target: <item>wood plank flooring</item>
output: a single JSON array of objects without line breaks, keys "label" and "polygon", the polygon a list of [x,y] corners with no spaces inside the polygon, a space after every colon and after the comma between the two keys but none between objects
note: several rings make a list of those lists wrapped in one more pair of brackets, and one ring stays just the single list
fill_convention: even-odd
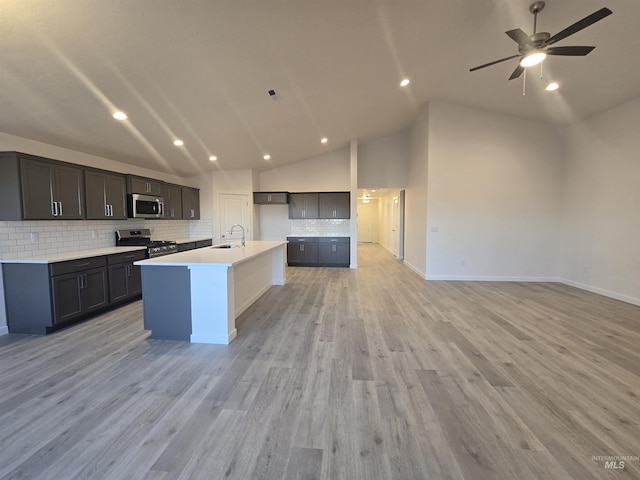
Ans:
[{"label": "wood plank flooring", "polygon": [[[556,283],[425,282],[375,244],[359,246],[359,269],[288,268],[286,286],[273,287],[238,320],[238,338],[228,347],[148,339],[142,327],[141,301],[46,337],[11,335],[0,337],[0,479],[347,479],[352,480],[411,479],[640,479],[640,308]],[[613,464],[596,457],[631,457]]]}]

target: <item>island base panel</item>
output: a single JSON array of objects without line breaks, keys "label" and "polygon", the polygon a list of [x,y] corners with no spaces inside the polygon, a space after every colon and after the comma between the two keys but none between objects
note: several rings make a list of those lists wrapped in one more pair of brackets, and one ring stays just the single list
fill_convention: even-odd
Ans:
[{"label": "island base panel", "polygon": [[144,329],[152,331],[150,338],[178,340],[190,340],[191,328],[190,276],[188,267],[146,267],[142,268]]}]

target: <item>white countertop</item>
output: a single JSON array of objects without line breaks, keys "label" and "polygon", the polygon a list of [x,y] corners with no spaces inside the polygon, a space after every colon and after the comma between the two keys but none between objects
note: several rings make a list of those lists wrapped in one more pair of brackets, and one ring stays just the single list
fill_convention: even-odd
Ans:
[{"label": "white countertop", "polygon": [[182,266],[209,265],[232,266],[273,249],[287,244],[287,241],[246,241],[246,247],[226,248],[219,248],[207,247],[134,262],[134,264],[144,266]]},{"label": "white countertop", "polygon": [[42,255],[31,257],[12,259],[0,259],[0,263],[21,263],[44,264],[60,262],[85,258],[116,254],[139,250],[146,250],[146,247],[142,246],[130,246],[126,247],[108,247],[104,248],[60,253]]}]

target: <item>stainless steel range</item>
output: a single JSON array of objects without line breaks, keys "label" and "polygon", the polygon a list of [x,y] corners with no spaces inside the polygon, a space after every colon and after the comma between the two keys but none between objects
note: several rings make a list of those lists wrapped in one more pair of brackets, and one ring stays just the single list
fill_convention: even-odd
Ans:
[{"label": "stainless steel range", "polygon": [[147,258],[153,258],[178,252],[176,241],[171,241],[151,240],[151,236],[150,229],[136,229],[134,230],[120,230],[116,231],[116,246],[147,246]]}]

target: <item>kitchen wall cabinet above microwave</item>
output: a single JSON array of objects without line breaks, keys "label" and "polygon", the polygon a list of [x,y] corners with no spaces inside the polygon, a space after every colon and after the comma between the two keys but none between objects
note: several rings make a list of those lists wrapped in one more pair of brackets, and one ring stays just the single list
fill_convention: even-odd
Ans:
[{"label": "kitchen wall cabinet above microwave", "polygon": [[289,193],[289,219],[350,219],[350,192],[321,192],[319,193]]},{"label": "kitchen wall cabinet above microwave", "polygon": [[17,152],[0,152],[0,168],[2,172],[0,179],[0,220],[41,220],[64,219],[81,219],[85,217],[84,204],[84,182],[83,169],[75,165]]},{"label": "kitchen wall cabinet above microwave", "polygon": [[127,175],[127,193],[132,194],[136,193],[139,194],[146,194],[154,196],[162,196],[162,181],[130,175]]},{"label": "kitchen wall cabinet above microwave", "polygon": [[276,205],[288,204],[289,202],[288,196],[289,196],[288,192],[254,192],[253,195],[254,200],[254,204],[262,204],[266,205],[269,204]]}]

